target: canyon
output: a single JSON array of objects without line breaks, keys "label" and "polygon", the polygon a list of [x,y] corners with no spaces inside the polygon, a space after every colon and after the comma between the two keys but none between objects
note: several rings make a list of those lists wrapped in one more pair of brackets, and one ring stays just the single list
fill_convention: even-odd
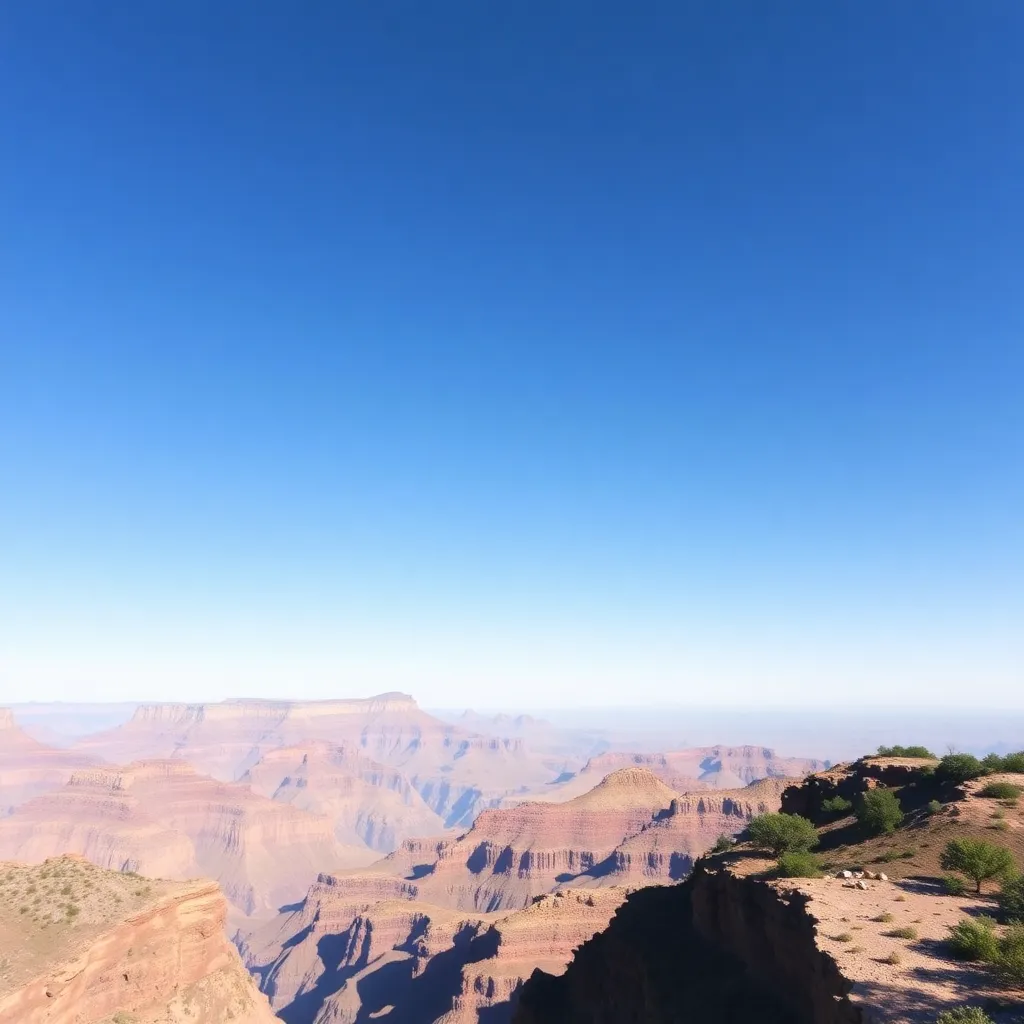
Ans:
[{"label": "canyon", "polygon": [[615,749],[595,730],[562,729],[528,716],[463,715],[448,723],[420,709],[411,697],[394,693],[364,699],[309,702],[234,700],[213,704],[138,705],[129,721],[73,739],[61,750],[25,736],[9,714],[0,718],[10,742],[0,747],[0,794],[7,794],[6,812],[0,820],[0,858],[38,868],[67,853],[151,888],[176,885],[211,886],[226,906],[221,924],[275,1014],[290,1024],[348,1024],[368,1020],[465,1024],[509,1021],[525,983],[538,967],[553,976],[566,968],[576,947],[606,927],[621,904],[638,888],[672,885],[689,874],[698,858],[724,837],[738,834],[754,815],[778,808],[787,785],[823,765],[813,759],[781,758],[768,748],[715,746],[662,751]]}]

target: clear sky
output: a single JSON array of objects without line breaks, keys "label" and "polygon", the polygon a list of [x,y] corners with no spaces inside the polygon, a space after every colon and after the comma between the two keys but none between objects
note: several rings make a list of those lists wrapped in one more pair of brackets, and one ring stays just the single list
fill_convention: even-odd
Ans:
[{"label": "clear sky", "polygon": [[1024,8],[1018,0],[772,0],[625,2],[240,2],[15,3],[0,19],[0,700],[358,695],[398,687],[433,705],[973,703],[1024,707]]}]

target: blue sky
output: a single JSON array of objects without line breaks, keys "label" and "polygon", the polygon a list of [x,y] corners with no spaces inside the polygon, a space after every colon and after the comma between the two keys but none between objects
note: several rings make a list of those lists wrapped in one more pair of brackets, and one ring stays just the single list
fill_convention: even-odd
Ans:
[{"label": "blue sky", "polygon": [[0,614],[0,699],[354,695],[400,687],[435,705],[520,706],[649,703],[909,703],[1024,705],[1024,258],[1023,6],[1010,2],[842,2],[413,4],[154,3],[8,6],[0,40]]}]

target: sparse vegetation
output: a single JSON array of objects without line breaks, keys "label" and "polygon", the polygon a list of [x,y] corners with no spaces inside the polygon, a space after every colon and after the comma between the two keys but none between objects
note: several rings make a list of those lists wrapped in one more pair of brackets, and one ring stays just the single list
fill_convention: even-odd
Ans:
[{"label": "sparse vegetation", "polygon": [[712,849],[712,853],[723,853],[732,849],[733,845],[733,841],[732,837],[723,833],[719,835]]},{"label": "sparse vegetation", "polygon": [[875,835],[893,832],[903,822],[903,814],[898,798],[892,790],[878,787],[863,794],[856,810],[856,815],[862,826],[871,834]]},{"label": "sparse vegetation", "polygon": [[894,950],[886,957],[881,961],[887,964],[895,966],[902,963],[902,957],[899,952]]},{"label": "sparse vegetation", "polygon": [[1004,847],[979,839],[964,838],[952,840],[947,844],[941,858],[941,864],[944,870],[957,871],[973,880],[976,884],[976,891],[981,894],[983,881],[1005,876],[1014,871],[1014,861],[1011,852]]},{"label": "sparse vegetation", "polygon": [[997,973],[1005,984],[1018,988],[1024,988],[1024,924],[1018,924],[1010,927],[999,940],[998,953],[994,965]]},{"label": "sparse vegetation", "polygon": [[882,745],[877,748],[877,753],[879,757],[920,758],[930,758],[934,759],[935,755],[926,747],[921,745],[916,745],[904,746],[900,745],[886,746]]},{"label": "sparse vegetation", "polygon": [[1024,922],[1024,875],[1017,875],[1004,879],[1001,885],[998,901],[1000,912],[1004,919],[1011,922]]},{"label": "sparse vegetation", "polygon": [[979,1007],[973,1007],[963,1006],[944,1011],[937,1016],[937,1024],[994,1024],[991,1018]]},{"label": "sparse vegetation", "polygon": [[932,799],[927,806],[927,810],[930,815],[935,815],[941,813],[943,806],[939,801]]},{"label": "sparse vegetation", "polygon": [[1023,787],[1007,782],[1001,782],[997,781],[988,783],[977,793],[979,797],[995,799],[1004,799],[1008,800],[1018,798],[1024,791]]},{"label": "sparse vegetation", "polygon": [[954,896],[962,896],[966,894],[967,889],[966,882],[960,876],[948,874],[943,877],[942,881],[943,887],[947,895]]},{"label": "sparse vegetation", "polygon": [[995,921],[990,917],[981,916],[974,918],[965,918],[956,925],[951,927],[948,947],[951,955],[956,959],[969,961],[994,962],[998,953],[998,941],[995,931]]},{"label": "sparse vegetation", "polygon": [[821,877],[822,871],[816,858],[808,851],[790,851],[781,855],[778,859],[776,871],[777,875],[782,878],[812,878]]},{"label": "sparse vegetation", "polygon": [[850,932],[844,932],[833,936],[834,941],[841,942],[843,943],[852,941],[854,937]]},{"label": "sparse vegetation", "polygon": [[899,938],[909,940],[916,940],[918,936],[917,930],[910,926],[901,926],[886,933],[888,937]]},{"label": "sparse vegetation", "polygon": [[823,811],[827,814],[839,816],[847,813],[851,811],[853,806],[852,802],[839,795],[823,800],[821,806]]},{"label": "sparse vegetation", "polygon": [[814,848],[818,842],[818,834],[812,823],[802,816],[782,813],[766,813],[754,818],[748,826],[748,835],[754,845],[769,849],[776,858],[785,853],[798,852],[806,852]]},{"label": "sparse vegetation", "polygon": [[894,915],[889,912],[883,912],[872,919],[878,923],[888,923],[894,921]]}]

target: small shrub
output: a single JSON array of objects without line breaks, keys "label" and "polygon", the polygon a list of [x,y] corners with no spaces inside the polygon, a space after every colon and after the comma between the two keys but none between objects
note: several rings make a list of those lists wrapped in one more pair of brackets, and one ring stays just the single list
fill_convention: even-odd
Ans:
[{"label": "small shrub", "polygon": [[892,833],[903,822],[903,813],[895,793],[889,789],[877,788],[863,793],[856,811],[857,818],[870,834]]},{"label": "small shrub", "polygon": [[889,912],[883,912],[872,919],[878,923],[888,923],[894,920],[894,915]]},{"label": "small shrub", "polygon": [[899,952],[894,950],[888,956],[884,958],[882,962],[891,965],[899,965],[902,961],[902,957]]},{"label": "small shrub", "polygon": [[841,796],[837,795],[823,801],[821,806],[823,811],[828,814],[837,815],[842,815],[847,813],[852,810],[853,805],[851,801],[844,798]]},{"label": "small shrub", "polygon": [[1000,832],[1005,832],[1009,831],[1009,823],[1004,820],[998,820],[991,823],[989,827]]},{"label": "small shrub", "polygon": [[1024,921],[1024,876],[1018,875],[1006,879],[1002,882],[998,899],[1000,912],[1004,919],[1010,921]]},{"label": "small shrub", "polygon": [[776,858],[789,852],[806,852],[818,844],[818,832],[809,820],[798,815],[779,813],[767,813],[755,817],[748,826],[748,833],[752,844],[769,849]]},{"label": "small shrub", "polygon": [[948,874],[943,876],[942,883],[945,891],[947,895],[956,896],[962,896],[966,894],[967,888],[965,880],[957,875]]},{"label": "small shrub", "polygon": [[1024,988],[1024,924],[1018,924],[1010,927],[998,941],[998,951],[994,964],[996,970],[1001,979],[1007,984],[1014,987]]},{"label": "small shrub", "polygon": [[937,1016],[937,1024],[994,1024],[991,1018],[979,1007],[971,1007],[963,1006],[944,1011]]},{"label": "small shrub", "polygon": [[894,902],[906,902],[906,896],[902,894],[899,894],[894,897]]},{"label": "small shrub", "polygon": [[853,940],[853,935],[848,932],[844,932],[833,936],[834,941],[841,942],[845,943]]},{"label": "small shrub", "polygon": [[898,938],[909,940],[916,940],[918,936],[916,929],[910,926],[901,926],[886,933],[889,937]]},{"label": "small shrub", "polygon": [[958,871],[974,880],[979,894],[983,881],[1006,875],[1014,870],[1014,861],[1011,852],[1006,848],[983,840],[965,838],[949,841],[941,857],[941,865],[944,870]]},{"label": "small shrub", "polygon": [[950,936],[948,943],[950,953],[954,958],[969,961],[995,962],[998,952],[998,940],[994,930],[995,922],[991,918],[980,916],[976,918],[966,918],[950,928]]},{"label": "small shrub", "polygon": [[733,845],[733,838],[723,833],[717,839],[712,849],[712,853],[723,853],[732,849]]},{"label": "small shrub", "polygon": [[982,776],[988,772],[980,760],[969,754],[948,754],[941,759],[935,774],[940,780],[958,783],[966,782]]},{"label": "small shrub", "polygon": [[791,851],[781,855],[778,859],[776,871],[777,875],[782,878],[812,878],[821,877],[822,873],[816,858],[808,852],[802,851]]},{"label": "small shrub", "polygon": [[943,805],[937,800],[932,799],[927,806],[927,810],[930,815],[935,815],[941,813]]},{"label": "small shrub", "polygon": [[887,850],[882,853],[873,859],[873,863],[890,863],[899,859],[901,855],[899,851],[893,850]]},{"label": "small shrub", "polygon": [[934,758],[935,756],[927,747],[920,745],[900,746],[902,745],[895,745],[891,746],[880,746],[876,749],[879,757],[927,758]]},{"label": "small shrub", "polygon": [[995,799],[1017,799],[1024,791],[1023,787],[1007,782],[997,782],[987,783],[977,794],[979,797]]}]

